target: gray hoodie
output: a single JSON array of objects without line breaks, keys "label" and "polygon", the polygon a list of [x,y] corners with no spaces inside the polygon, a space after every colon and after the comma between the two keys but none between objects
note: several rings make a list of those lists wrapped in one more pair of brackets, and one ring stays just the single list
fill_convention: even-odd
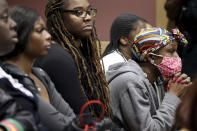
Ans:
[{"label": "gray hoodie", "polygon": [[180,99],[176,96],[170,93],[164,93],[163,82],[159,79],[155,82],[153,86],[152,86],[147,78],[147,76],[136,62],[132,60],[128,60],[130,61],[115,64],[111,66],[106,74],[107,81],[109,82],[110,94],[110,99],[114,115],[124,128],[128,131],[171,131],[174,124],[175,116],[175,111],[177,106],[180,102]]}]

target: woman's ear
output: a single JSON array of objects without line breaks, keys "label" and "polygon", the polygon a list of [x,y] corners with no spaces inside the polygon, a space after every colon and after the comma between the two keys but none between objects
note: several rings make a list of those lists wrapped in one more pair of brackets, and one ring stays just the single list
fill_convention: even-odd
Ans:
[{"label": "woman's ear", "polygon": [[128,45],[129,43],[129,41],[127,37],[123,36],[121,36],[120,39],[120,44],[124,46]]}]

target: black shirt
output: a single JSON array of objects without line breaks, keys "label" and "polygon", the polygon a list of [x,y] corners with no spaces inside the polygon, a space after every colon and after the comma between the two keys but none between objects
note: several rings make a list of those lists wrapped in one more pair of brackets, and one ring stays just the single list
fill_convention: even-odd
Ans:
[{"label": "black shirt", "polygon": [[56,44],[52,44],[50,49],[47,55],[37,60],[34,65],[40,67],[47,72],[51,79],[54,83],[56,88],[58,91],[62,96],[66,102],[68,102],[71,107],[76,114],[79,114],[81,108],[86,102],[87,101],[81,89],[80,85],[80,81],[78,77],[78,72],[77,67],[75,63],[74,59],[70,53],[63,49],[60,45]]}]

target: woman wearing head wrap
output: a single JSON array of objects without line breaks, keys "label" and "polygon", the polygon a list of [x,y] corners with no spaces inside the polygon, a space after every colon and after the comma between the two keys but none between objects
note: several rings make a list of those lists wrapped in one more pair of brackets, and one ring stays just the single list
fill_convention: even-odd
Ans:
[{"label": "woman wearing head wrap", "polygon": [[146,27],[147,21],[140,17],[132,14],[123,14],[119,16],[113,21],[111,28],[110,38],[110,42],[106,48],[103,54],[102,58],[104,66],[105,72],[108,70],[109,66],[119,62],[124,62],[131,58],[131,45],[134,39],[136,34],[140,32],[141,29]]},{"label": "woman wearing head wrap", "polygon": [[[164,29],[158,28],[150,28],[144,29],[137,35],[131,50],[132,50],[132,59],[127,62],[115,64],[109,70],[106,75],[109,85],[111,93],[110,98],[114,115],[122,126],[129,131],[133,130],[146,131],[167,131],[171,130],[174,124],[174,116],[176,108],[180,101],[180,96],[184,94],[186,87],[190,84],[190,78],[186,75],[180,73],[182,65],[181,60],[176,52],[178,43],[183,44],[187,42],[179,31],[174,30],[173,35]],[[167,82],[167,85],[163,84]]]}]

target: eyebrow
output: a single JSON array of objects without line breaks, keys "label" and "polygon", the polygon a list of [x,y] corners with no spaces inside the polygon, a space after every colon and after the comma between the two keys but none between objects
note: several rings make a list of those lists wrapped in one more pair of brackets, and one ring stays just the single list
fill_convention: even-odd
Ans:
[{"label": "eyebrow", "polygon": [[[75,9],[82,9],[84,8],[80,6],[78,7],[72,8]],[[87,9],[91,7],[91,6],[90,4],[87,8]]]}]

